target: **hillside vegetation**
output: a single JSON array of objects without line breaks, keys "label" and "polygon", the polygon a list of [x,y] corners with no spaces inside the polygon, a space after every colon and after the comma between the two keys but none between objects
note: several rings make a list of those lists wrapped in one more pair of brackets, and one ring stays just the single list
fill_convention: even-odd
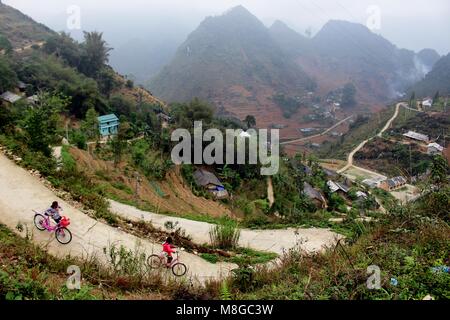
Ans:
[{"label": "hillside vegetation", "polygon": [[7,5],[0,3],[0,37],[3,36],[7,38],[14,48],[21,48],[44,41],[56,33],[44,25],[36,22],[21,12]]}]

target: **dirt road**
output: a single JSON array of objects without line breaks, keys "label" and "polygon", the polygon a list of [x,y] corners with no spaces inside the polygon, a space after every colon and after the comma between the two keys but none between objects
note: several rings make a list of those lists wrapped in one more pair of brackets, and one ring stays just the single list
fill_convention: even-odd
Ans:
[{"label": "dirt road", "polygon": [[354,116],[352,115],[340,121],[324,131],[318,134],[302,138],[298,139],[287,141],[280,143],[280,145],[284,145],[296,143],[305,141],[322,136],[326,134],[335,128],[339,126],[345,122],[349,120]]},{"label": "dirt road", "polygon": [[45,41],[37,41],[39,42],[34,42],[30,44],[23,47],[17,48],[14,49],[15,52],[19,52],[31,49],[32,47],[36,45],[36,46],[41,47],[45,44]]},{"label": "dirt road", "polygon": [[[273,252],[280,254],[286,249],[294,247],[300,241],[304,242],[301,245],[303,249],[309,252],[316,252],[321,250],[325,246],[329,246],[335,243],[341,236],[327,229],[313,228],[306,228],[300,229],[288,228],[290,229],[268,230],[258,230],[242,229],[239,244],[243,247],[248,247],[257,250]],[[188,235],[192,236],[194,242],[201,244],[210,242],[209,232],[213,225],[208,223],[156,214],[140,210],[134,207],[110,200],[110,206],[112,211],[116,214],[132,221],[144,220],[151,223],[156,227],[164,229],[164,225],[168,220],[174,223],[178,222],[178,226],[184,229]]]},{"label": "dirt road", "polygon": [[[50,254],[61,257],[69,255],[78,257],[95,256],[101,261],[106,262],[106,257],[103,252],[103,248],[108,248],[110,244],[122,245],[132,250],[138,245],[148,254],[161,251],[161,244],[143,240],[103,223],[96,221],[57,197],[49,189],[42,185],[40,180],[18,166],[0,152],[0,221],[14,231],[19,222],[27,226],[33,233],[33,241],[38,244],[46,246]],[[64,209],[63,214],[71,219],[72,223],[69,228],[73,234],[73,241],[68,245],[63,246],[56,242],[53,234],[37,231],[33,225],[33,210],[41,211],[47,208],[56,199]],[[212,278],[219,278],[228,274],[230,269],[236,267],[232,264],[225,263],[211,264],[194,254],[182,253],[181,258],[188,267],[188,274],[197,277],[200,282]]]},{"label": "dirt road", "polygon": [[[336,172],[340,174],[344,172],[353,166],[353,163],[354,155],[358,152],[371,140],[376,137],[372,137],[368,139],[361,142],[356,148],[352,150],[348,156],[347,160],[347,164],[341,169]],[[400,107],[404,107],[409,109],[414,110],[414,109],[409,108],[406,103],[402,102],[397,104],[393,116],[389,119],[385,125],[381,130],[376,136],[378,137],[382,137],[383,133],[390,128],[393,122],[397,117],[399,113]],[[358,166],[358,169],[364,170],[372,173],[377,174],[377,173],[366,169],[360,168]]]}]

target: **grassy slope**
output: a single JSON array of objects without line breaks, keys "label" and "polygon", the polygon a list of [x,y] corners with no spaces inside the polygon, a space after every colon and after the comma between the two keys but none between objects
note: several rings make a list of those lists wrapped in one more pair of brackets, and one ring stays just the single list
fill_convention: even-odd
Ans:
[{"label": "grassy slope", "polygon": [[51,36],[54,32],[42,24],[36,22],[19,11],[9,6],[0,3],[0,33],[7,37],[15,49],[16,48],[20,48],[29,45],[33,43],[42,41]]},{"label": "grassy slope", "polygon": [[[431,223],[422,218],[402,215],[385,219],[376,225],[364,228],[363,234],[353,245],[329,249],[323,254],[311,256],[303,256],[299,251],[292,251],[283,258],[281,266],[272,270],[263,270],[253,276],[252,282],[243,280],[232,282],[229,286],[235,298],[242,299],[379,299],[421,300],[429,294],[436,299],[450,299],[450,274],[442,272],[434,273],[431,268],[449,264],[450,236],[448,223]],[[369,290],[366,285],[368,277],[366,270],[371,265],[378,265],[381,271],[381,290]],[[398,285],[391,284],[391,278],[398,280]]]},{"label": "grassy slope", "polygon": [[360,125],[350,129],[347,133],[343,135],[340,141],[336,143],[324,145],[323,150],[319,154],[320,158],[346,160],[347,155],[361,142],[377,134],[380,130],[394,113],[394,107],[390,105],[390,107],[378,113],[370,115],[370,116],[366,122]]}]

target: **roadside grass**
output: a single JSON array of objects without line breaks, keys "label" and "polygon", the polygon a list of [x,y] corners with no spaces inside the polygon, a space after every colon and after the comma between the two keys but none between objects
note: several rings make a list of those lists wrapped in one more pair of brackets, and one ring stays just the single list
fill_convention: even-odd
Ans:
[{"label": "roadside grass", "polygon": [[[294,248],[281,257],[278,265],[274,267],[258,266],[254,268],[240,267],[226,285],[233,299],[256,300],[277,299],[315,300],[319,299],[346,300],[359,300],[363,299],[376,300],[382,299],[395,300],[422,300],[427,294],[436,299],[450,299],[450,274],[442,271],[434,271],[433,268],[450,264],[450,230],[448,225],[440,220],[432,220],[409,211],[410,212],[393,212],[377,224],[366,226],[359,237],[350,243],[344,242],[319,254],[309,255],[298,248]],[[381,290],[370,290],[367,286],[367,267],[377,265],[381,271]],[[399,284],[393,284],[390,279],[395,279]]]},{"label": "roadside grass", "polygon": [[233,250],[233,255],[226,257],[222,255],[217,254],[205,253],[200,254],[200,257],[209,262],[215,264],[219,262],[226,262],[233,263],[239,265],[254,265],[263,264],[271,261],[277,258],[279,256],[275,253],[259,251],[248,248],[237,248]]},{"label": "roadside grass", "polygon": [[[194,287],[190,285],[189,279],[182,280],[172,278],[157,270],[152,270],[147,267],[146,256],[138,247],[134,251],[112,245],[104,248],[104,253],[108,263],[100,263],[97,257],[87,257],[80,259],[71,257],[57,258],[50,255],[45,251],[45,247],[39,247],[33,244],[29,239],[20,237],[0,223],[0,266],[0,300],[64,300],[135,299],[139,298],[164,300],[169,299],[212,299],[217,297],[219,293],[219,284],[209,282],[204,287],[198,286]],[[69,290],[67,286],[67,268],[72,265],[79,266],[81,273],[81,290]]]}]

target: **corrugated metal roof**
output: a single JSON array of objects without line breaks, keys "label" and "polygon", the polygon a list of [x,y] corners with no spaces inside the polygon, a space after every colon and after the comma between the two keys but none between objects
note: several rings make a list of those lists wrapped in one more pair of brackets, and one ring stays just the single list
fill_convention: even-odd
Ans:
[{"label": "corrugated metal roof", "polygon": [[440,145],[436,143],[430,143],[428,146],[429,149],[431,147],[436,149],[442,152],[444,148]]},{"label": "corrugated metal roof", "polygon": [[22,97],[11,92],[8,91],[0,95],[0,98],[8,102],[13,103],[14,103],[22,99]]},{"label": "corrugated metal roof", "polygon": [[212,173],[208,171],[201,169],[200,169],[195,172],[194,173],[194,178],[197,184],[201,186],[206,186],[210,184],[223,187],[223,185],[216,176]]},{"label": "corrugated metal roof", "polygon": [[413,131],[410,131],[404,134],[403,135],[410,138],[422,141],[429,141],[429,137],[426,135],[418,133]]},{"label": "corrugated metal roof", "polygon": [[304,183],[303,193],[311,199],[316,199],[322,201],[324,201],[324,199],[320,192],[312,187],[309,183],[305,182]]},{"label": "corrugated metal roof", "polygon": [[118,117],[114,114],[108,114],[110,115],[106,115],[98,117],[98,121],[101,123],[115,121],[119,121]]}]

